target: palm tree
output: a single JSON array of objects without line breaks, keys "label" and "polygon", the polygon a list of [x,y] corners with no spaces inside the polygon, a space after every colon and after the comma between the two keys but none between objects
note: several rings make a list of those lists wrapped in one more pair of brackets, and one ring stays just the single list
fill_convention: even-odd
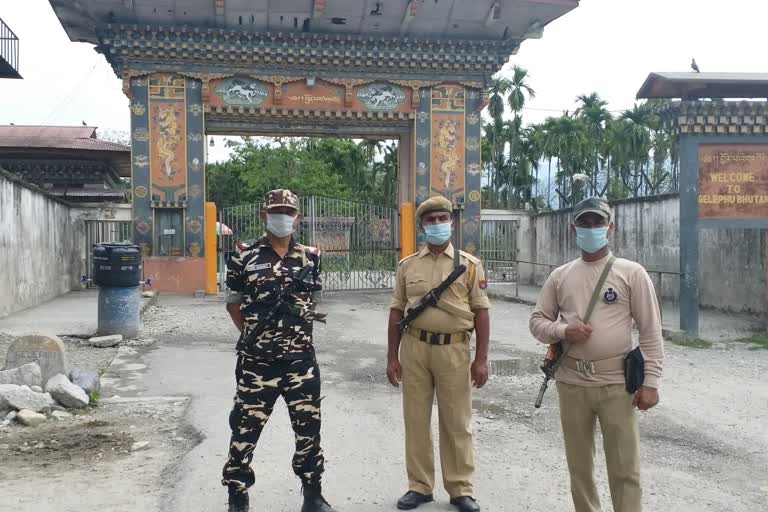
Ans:
[{"label": "palm tree", "polygon": [[492,78],[490,86],[488,91],[489,97],[488,112],[493,119],[501,119],[504,112],[504,101],[511,86],[511,82],[504,78]]},{"label": "palm tree", "polygon": [[556,190],[561,199],[560,203],[561,207],[568,206],[575,199],[570,190],[571,179],[574,174],[582,173],[589,164],[588,162],[591,151],[588,146],[589,138],[586,125],[577,118],[567,113],[555,120],[552,126],[553,148],[558,160],[558,180],[559,186]]},{"label": "palm tree", "polygon": [[[625,175],[625,183],[632,191],[635,197],[639,196],[647,179],[647,175],[645,170],[651,148],[651,130],[658,126],[658,118],[647,106],[635,104],[632,110],[621,113],[621,118],[626,122],[625,129],[627,131],[628,155],[634,167],[634,172],[630,175]],[[632,178],[632,185],[629,184],[626,178]]]},{"label": "palm tree", "polygon": [[594,92],[589,95],[581,95],[576,98],[580,105],[576,112],[577,116],[585,123],[589,132],[594,153],[594,170],[591,181],[592,194],[597,196],[598,181],[600,170],[600,147],[602,143],[606,123],[612,118],[606,108],[607,102],[601,99],[597,92]]},{"label": "palm tree", "polygon": [[528,71],[520,66],[516,65],[513,68],[513,74],[509,84],[507,102],[511,110],[516,114],[523,109],[526,102],[526,94],[528,99],[535,98],[535,92],[528,82]]}]

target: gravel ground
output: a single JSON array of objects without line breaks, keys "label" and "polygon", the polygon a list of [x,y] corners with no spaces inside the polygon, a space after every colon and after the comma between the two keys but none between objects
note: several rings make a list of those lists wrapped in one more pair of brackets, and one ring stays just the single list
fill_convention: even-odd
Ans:
[{"label": "gravel ground", "polygon": [[[105,510],[138,510],[173,512],[224,510],[225,495],[218,483],[229,435],[227,423],[233,388],[232,372],[236,334],[221,303],[169,298],[145,314],[141,337],[158,341],[150,347],[123,348],[108,376],[121,396],[145,400],[161,395],[190,396],[190,407],[179,405],[150,414],[139,437],[125,427],[138,424],[148,405],[136,405],[132,412],[115,410],[115,435],[123,431],[133,439],[165,442],[152,458],[142,459],[142,472],[128,473],[128,463],[141,454],[124,454],[127,438],[112,442],[118,455],[98,463],[99,478],[78,494],[79,504],[56,507],[57,512],[73,512],[101,506],[111,498],[116,505]],[[768,351],[750,351],[741,344],[725,343],[703,351],[668,344],[660,406],[641,415],[644,499],[645,510],[663,512],[752,512],[764,509],[768,496],[768,436],[766,432],[768,395]],[[327,458],[326,495],[340,512],[376,512],[394,510],[394,501],[405,489],[401,393],[385,383],[384,366],[388,294],[327,294],[321,309],[329,313],[329,325],[316,325],[316,340],[323,382],[323,447]],[[571,510],[555,389],[551,389],[541,410],[531,405],[541,380],[536,367],[544,349],[527,334],[528,306],[496,302],[492,310],[492,360],[498,361],[499,374],[493,375],[486,387],[474,394],[474,424],[476,456],[476,494],[486,511],[499,512]],[[293,440],[284,406],[280,401],[261,440],[254,461],[258,484],[252,489],[252,499],[271,512],[294,511],[300,502],[297,483],[290,470]],[[51,470],[23,466],[11,484],[0,483],[0,496],[11,491],[22,476],[26,486],[48,486]],[[596,473],[605,510],[611,510],[600,439],[597,440]],[[421,508],[425,511],[450,511],[444,491],[437,489],[437,502]],[[132,509],[119,500],[135,494],[142,497]],[[184,441],[174,442],[172,432],[186,432]],[[61,486],[71,478],[59,465]]]}]

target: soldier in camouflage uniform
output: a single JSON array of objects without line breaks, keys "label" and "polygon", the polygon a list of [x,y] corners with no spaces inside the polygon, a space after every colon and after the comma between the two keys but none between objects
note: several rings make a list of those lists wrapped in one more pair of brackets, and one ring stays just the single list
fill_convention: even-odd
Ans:
[{"label": "soldier in camouflage uniform", "polygon": [[[324,458],[320,443],[321,412],[320,403],[320,374],[313,347],[312,330],[314,320],[323,321],[324,315],[316,312],[313,294],[301,287],[289,296],[287,303],[267,325],[260,325],[269,311],[275,306],[283,289],[292,283],[297,273],[308,264],[311,268],[309,276],[316,290],[320,288],[320,255],[317,249],[299,244],[291,236],[298,221],[298,199],[290,190],[273,190],[266,195],[262,214],[267,226],[267,233],[261,239],[238,244],[237,250],[228,264],[227,285],[230,291],[227,298],[227,308],[234,323],[243,334],[238,342],[236,371],[237,389],[230,418],[232,434],[228,460],[223,471],[223,484],[229,488],[229,512],[244,512],[249,510],[247,489],[255,483],[255,475],[250,466],[257,442],[278,398],[282,395],[287,405],[296,441],[293,469],[302,482],[304,498],[302,512],[334,512],[321,494],[321,477],[324,467]],[[245,341],[249,332],[259,325],[263,330],[250,344]]]}]

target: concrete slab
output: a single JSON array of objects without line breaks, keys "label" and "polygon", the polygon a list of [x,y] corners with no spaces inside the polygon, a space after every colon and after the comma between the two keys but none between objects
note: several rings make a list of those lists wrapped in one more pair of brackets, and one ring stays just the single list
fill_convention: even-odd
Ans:
[{"label": "concrete slab", "polygon": [[[0,319],[0,332],[14,335],[37,334],[70,335],[95,335],[97,330],[98,288],[79,291],[73,291],[35,307],[15,313]],[[156,298],[141,298],[142,312]]]}]

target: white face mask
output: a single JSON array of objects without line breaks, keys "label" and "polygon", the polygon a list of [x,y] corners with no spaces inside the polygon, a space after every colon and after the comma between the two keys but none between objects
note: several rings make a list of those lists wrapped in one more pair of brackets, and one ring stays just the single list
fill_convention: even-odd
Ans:
[{"label": "white face mask", "polygon": [[267,214],[267,230],[275,236],[279,238],[284,238],[290,236],[294,230],[293,226],[295,218],[294,216],[283,214]]}]

